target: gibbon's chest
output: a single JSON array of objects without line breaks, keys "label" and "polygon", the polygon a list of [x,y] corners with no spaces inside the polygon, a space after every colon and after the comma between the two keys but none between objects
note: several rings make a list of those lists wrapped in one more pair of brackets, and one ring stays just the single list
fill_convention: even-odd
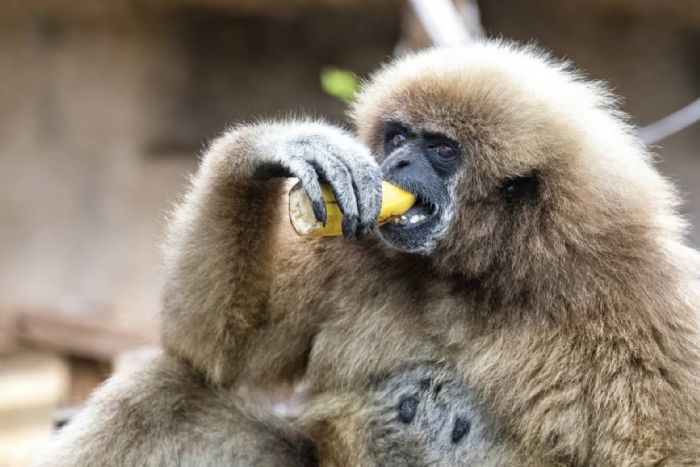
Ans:
[{"label": "gibbon's chest", "polygon": [[401,294],[390,294],[389,298],[374,295],[373,299],[366,295],[343,300],[333,312],[332,317],[322,324],[314,339],[308,363],[307,374],[312,385],[319,390],[347,388],[360,386],[370,379],[414,362],[445,360],[447,353],[431,333],[426,317],[430,314],[422,301],[409,293]]}]

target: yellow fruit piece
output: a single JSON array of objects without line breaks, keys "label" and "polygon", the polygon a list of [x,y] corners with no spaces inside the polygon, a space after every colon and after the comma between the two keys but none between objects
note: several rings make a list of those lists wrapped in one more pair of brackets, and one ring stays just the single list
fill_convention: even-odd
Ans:
[{"label": "yellow fruit piece", "polygon": [[[337,236],[342,235],[342,215],[330,185],[322,184],[321,188],[327,211],[327,221],[325,226],[315,218],[311,201],[301,184],[296,184],[289,193],[289,214],[291,223],[295,231],[301,236]],[[415,195],[387,182],[382,182],[382,202],[381,211],[378,218],[378,223],[383,223],[408,211],[415,203],[416,199]]]}]

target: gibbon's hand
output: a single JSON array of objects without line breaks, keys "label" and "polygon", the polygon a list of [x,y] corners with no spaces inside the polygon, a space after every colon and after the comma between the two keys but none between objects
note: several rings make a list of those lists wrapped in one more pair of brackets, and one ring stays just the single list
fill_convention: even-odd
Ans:
[{"label": "gibbon's hand", "polygon": [[316,218],[325,224],[327,214],[319,183],[325,182],[330,184],[343,214],[342,227],[343,233],[346,238],[362,237],[373,229],[381,209],[381,171],[367,148],[356,140],[352,135],[340,129],[321,123],[300,123],[295,126],[273,127],[268,144],[263,144],[260,150],[255,172],[259,178],[268,178],[278,176],[294,177],[298,178],[310,198]]}]

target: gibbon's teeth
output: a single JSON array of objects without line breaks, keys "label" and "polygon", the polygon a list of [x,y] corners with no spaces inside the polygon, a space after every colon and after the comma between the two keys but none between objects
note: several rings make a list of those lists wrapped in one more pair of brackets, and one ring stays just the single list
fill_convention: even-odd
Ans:
[{"label": "gibbon's teeth", "polygon": [[419,214],[411,216],[410,221],[411,224],[417,223],[422,221],[426,219],[427,218],[426,216],[421,214]]},{"label": "gibbon's teeth", "polygon": [[422,221],[428,218],[427,216],[422,214],[416,214],[409,217],[404,215],[391,219],[390,223],[391,222],[398,225],[414,224]]},{"label": "gibbon's teeth", "polygon": [[391,222],[398,225],[404,225],[409,223],[409,219],[407,216],[403,215],[399,217],[395,217],[389,222]]}]

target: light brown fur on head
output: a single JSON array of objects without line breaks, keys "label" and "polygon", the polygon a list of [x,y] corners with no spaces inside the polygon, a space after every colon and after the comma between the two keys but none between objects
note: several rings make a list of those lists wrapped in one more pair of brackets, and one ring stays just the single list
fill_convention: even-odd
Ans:
[{"label": "light brown fur on head", "polygon": [[[670,186],[651,165],[650,157],[615,108],[613,100],[600,85],[584,81],[568,67],[555,63],[536,49],[518,49],[503,43],[491,43],[459,49],[432,50],[394,63],[377,74],[358,99],[352,112],[361,138],[376,149],[383,121],[395,119],[451,136],[461,144],[466,161],[457,187],[459,203],[452,227],[434,257],[442,271],[481,279],[491,270],[507,281],[509,289],[534,276],[537,282],[553,272],[573,273],[570,267],[580,257],[599,258],[603,261],[594,267],[601,273],[610,272],[600,268],[620,255],[644,258],[659,253],[665,255],[669,243],[681,244],[685,223],[676,215],[676,196]],[[507,209],[498,190],[504,179],[537,171],[541,183],[539,200],[521,209]]]}]

